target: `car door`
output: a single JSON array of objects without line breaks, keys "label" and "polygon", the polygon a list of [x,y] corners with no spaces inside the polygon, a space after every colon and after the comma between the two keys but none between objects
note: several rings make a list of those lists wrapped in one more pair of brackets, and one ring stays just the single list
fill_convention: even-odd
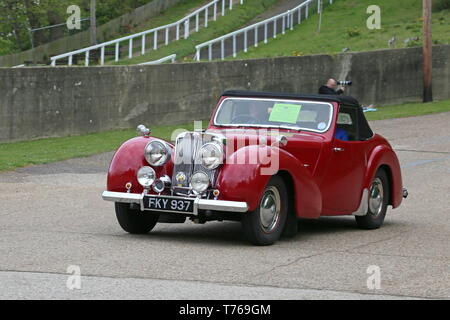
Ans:
[{"label": "car door", "polygon": [[[331,144],[331,160],[321,187],[323,200],[323,209],[330,214],[347,214],[355,212],[359,206],[362,194],[362,188],[367,162],[365,150],[365,145],[367,142],[358,140],[358,109],[354,107],[341,107],[339,113],[335,136]],[[340,129],[346,131],[346,134],[339,134]]]}]

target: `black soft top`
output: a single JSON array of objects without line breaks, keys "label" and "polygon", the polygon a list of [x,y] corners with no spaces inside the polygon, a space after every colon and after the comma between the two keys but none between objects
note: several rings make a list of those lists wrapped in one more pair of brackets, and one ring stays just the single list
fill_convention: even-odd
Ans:
[{"label": "black soft top", "polygon": [[357,140],[368,140],[374,135],[366,119],[362,108],[359,102],[354,98],[350,96],[334,95],[310,94],[295,94],[283,93],[261,92],[238,90],[231,90],[229,91],[225,91],[222,96],[237,97],[271,98],[288,99],[292,99],[334,102],[344,105],[347,107],[354,107],[359,115],[357,120],[358,124],[357,129]]},{"label": "black soft top", "polygon": [[241,97],[271,98],[292,99],[314,100],[319,101],[324,101],[337,102],[345,105],[351,107],[355,107],[360,108],[360,103],[354,98],[350,96],[335,95],[309,94],[296,94],[284,93],[262,92],[251,91],[237,90],[230,90],[224,92],[222,96]]}]

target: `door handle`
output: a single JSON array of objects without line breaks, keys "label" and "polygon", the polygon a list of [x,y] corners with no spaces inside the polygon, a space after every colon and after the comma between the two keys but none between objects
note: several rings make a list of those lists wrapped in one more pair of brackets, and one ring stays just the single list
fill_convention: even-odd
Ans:
[{"label": "door handle", "polygon": [[342,152],[346,149],[342,148],[336,147],[332,149],[334,150],[332,151],[337,152]]}]

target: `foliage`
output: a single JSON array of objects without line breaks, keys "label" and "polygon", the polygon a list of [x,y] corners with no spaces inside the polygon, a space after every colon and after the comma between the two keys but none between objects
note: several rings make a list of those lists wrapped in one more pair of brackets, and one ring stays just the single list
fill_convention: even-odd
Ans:
[{"label": "foliage", "polygon": [[439,12],[445,10],[450,10],[450,0],[433,0],[432,8],[434,12]]},{"label": "foliage", "polygon": [[[71,5],[78,5],[81,10],[81,18],[85,18],[89,17],[90,0],[0,0],[0,54],[7,54],[26,50],[31,48],[31,43],[29,29],[34,29],[57,24],[65,23],[68,17],[67,8]],[[136,8],[154,0],[109,0],[107,1],[97,0],[97,25],[102,24],[121,15],[129,12]],[[56,39],[67,34],[66,29],[63,27],[40,31],[33,34],[33,40],[35,45],[39,45]]]}]

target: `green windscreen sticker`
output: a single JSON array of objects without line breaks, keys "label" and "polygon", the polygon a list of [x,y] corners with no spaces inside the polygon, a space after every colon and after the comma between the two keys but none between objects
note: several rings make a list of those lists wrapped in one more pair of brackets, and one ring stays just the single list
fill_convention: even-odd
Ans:
[{"label": "green windscreen sticker", "polygon": [[269,121],[274,122],[280,122],[293,124],[297,123],[297,121],[302,106],[300,105],[294,104],[290,104],[276,103],[273,107],[269,119]]}]

